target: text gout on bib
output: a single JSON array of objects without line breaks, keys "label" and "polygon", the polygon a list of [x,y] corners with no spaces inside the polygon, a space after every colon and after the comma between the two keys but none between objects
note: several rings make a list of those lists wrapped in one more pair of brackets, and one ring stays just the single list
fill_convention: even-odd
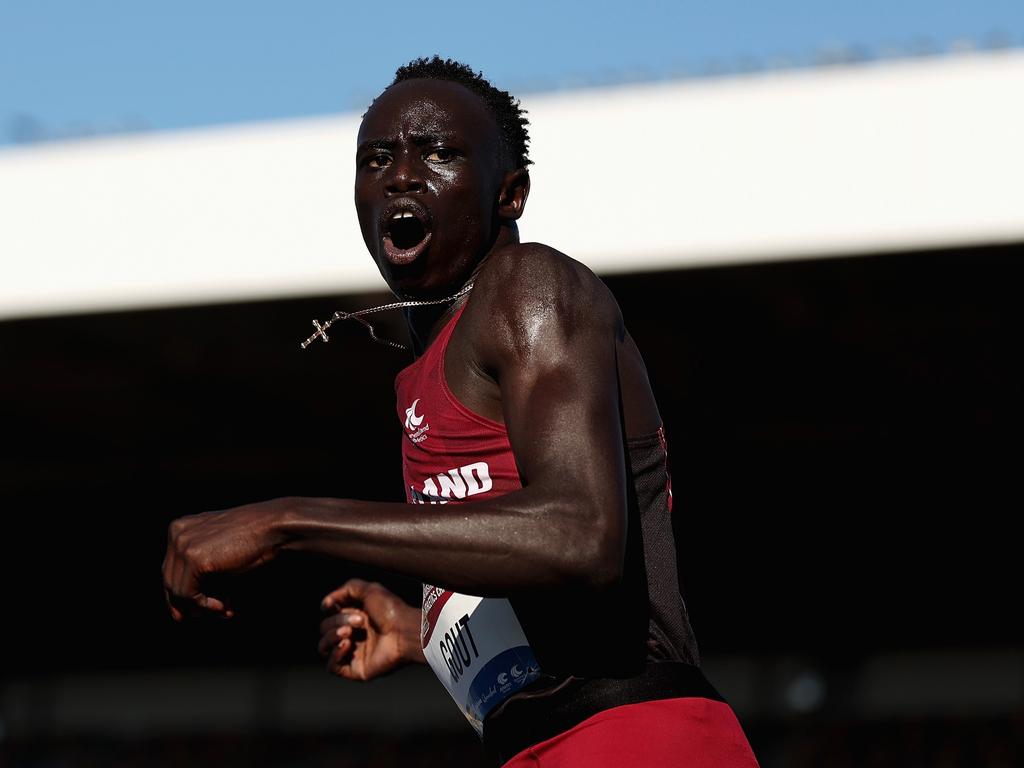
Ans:
[{"label": "text gout on bib", "polygon": [[501,598],[484,598],[460,594],[424,584],[423,592],[421,642],[427,662],[477,732],[482,735],[484,717],[496,706],[537,679],[540,673],[536,659],[509,601]]}]

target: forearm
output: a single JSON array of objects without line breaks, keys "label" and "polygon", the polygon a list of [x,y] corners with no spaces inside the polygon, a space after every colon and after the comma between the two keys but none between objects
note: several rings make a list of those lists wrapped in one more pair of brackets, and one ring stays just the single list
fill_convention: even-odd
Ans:
[{"label": "forearm", "polygon": [[282,549],[315,552],[359,564],[382,568],[460,592],[484,596],[507,596],[521,591],[575,585],[602,586],[617,579],[621,566],[621,547],[586,510],[586,504],[548,496],[523,489],[494,499],[470,504],[425,505],[310,498],[290,498],[270,502],[280,507],[275,526]]}]

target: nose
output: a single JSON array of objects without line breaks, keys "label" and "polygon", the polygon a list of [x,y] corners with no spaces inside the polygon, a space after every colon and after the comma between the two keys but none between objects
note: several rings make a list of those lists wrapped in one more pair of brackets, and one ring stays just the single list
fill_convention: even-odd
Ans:
[{"label": "nose", "polygon": [[406,194],[412,192],[422,192],[426,188],[414,159],[408,155],[404,155],[395,157],[389,169],[390,173],[386,181],[385,188],[386,194],[393,195]]}]

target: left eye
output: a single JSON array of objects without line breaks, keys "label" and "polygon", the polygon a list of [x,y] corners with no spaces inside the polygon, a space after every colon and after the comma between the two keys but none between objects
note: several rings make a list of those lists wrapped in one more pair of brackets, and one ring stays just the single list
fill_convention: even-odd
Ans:
[{"label": "left eye", "polygon": [[454,151],[444,148],[437,148],[425,155],[425,160],[432,162],[445,163],[449,162],[455,158],[456,154]]}]

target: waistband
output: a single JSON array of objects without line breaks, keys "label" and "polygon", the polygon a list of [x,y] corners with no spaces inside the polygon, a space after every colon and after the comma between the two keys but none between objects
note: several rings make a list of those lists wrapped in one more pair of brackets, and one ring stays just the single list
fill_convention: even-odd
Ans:
[{"label": "waistband", "polygon": [[510,700],[484,722],[483,747],[488,757],[501,765],[526,748],[567,731],[590,717],[612,707],[670,698],[695,697],[725,701],[697,667],[681,662],[648,663],[642,674],[628,678],[604,678],[588,679],[570,678],[552,692],[524,693]]}]

